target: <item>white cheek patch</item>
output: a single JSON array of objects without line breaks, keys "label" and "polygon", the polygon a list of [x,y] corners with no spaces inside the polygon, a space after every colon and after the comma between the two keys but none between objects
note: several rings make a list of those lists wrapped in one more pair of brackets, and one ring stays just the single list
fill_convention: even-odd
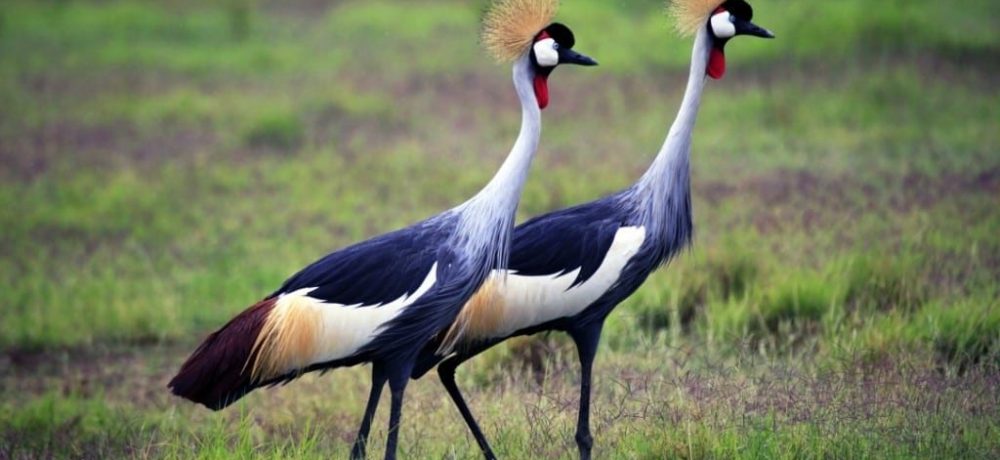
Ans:
[{"label": "white cheek patch", "polygon": [[534,51],[536,59],[539,65],[545,67],[555,67],[559,62],[559,56],[557,51],[555,48],[556,44],[554,39],[550,38],[547,38],[534,43]]},{"label": "white cheek patch", "polygon": [[716,37],[722,39],[730,38],[736,35],[736,31],[735,26],[732,21],[731,13],[724,11],[711,17],[711,21],[712,29]]}]

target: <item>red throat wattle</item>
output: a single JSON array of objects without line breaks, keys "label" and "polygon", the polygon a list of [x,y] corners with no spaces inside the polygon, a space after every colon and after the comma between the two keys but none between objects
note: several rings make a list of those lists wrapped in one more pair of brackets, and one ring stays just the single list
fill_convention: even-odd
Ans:
[{"label": "red throat wattle", "polygon": [[540,109],[545,109],[549,103],[549,94],[547,82],[547,76],[539,75],[534,76],[534,89],[537,101]]},{"label": "red throat wattle", "polygon": [[726,64],[724,50],[714,47],[711,50],[707,70],[707,74],[714,79],[720,79],[724,76],[726,69]]}]

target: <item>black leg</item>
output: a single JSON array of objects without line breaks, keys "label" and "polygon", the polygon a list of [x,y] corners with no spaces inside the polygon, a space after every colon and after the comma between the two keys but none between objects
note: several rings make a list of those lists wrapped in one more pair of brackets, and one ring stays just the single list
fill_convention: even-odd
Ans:
[{"label": "black leg", "polygon": [[478,353],[478,352],[471,354],[456,355],[450,358],[438,365],[438,372],[441,383],[443,384],[464,419],[482,451],[484,457],[488,460],[495,460],[496,458],[487,441],[466,403],[455,381],[455,371],[458,366]]},{"label": "black leg", "polygon": [[582,330],[572,331],[571,335],[577,347],[581,368],[581,378],[580,401],[576,439],[581,460],[590,460],[593,443],[593,438],[590,431],[589,420],[592,372],[592,367],[600,337],[603,322]]},{"label": "black leg", "polygon": [[406,363],[394,365],[389,378],[389,385],[391,393],[391,410],[389,424],[389,429],[384,460],[395,460],[398,441],[398,437],[405,389],[410,377],[413,366],[413,360]]},{"label": "black leg", "polygon": [[363,418],[355,441],[352,448],[351,457],[354,460],[363,460],[366,456],[366,450],[367,440],[375,413],[378,405],[382,390],[387,379],[380,365],[374,363],[372,371],[372,384],[369,398]]}]

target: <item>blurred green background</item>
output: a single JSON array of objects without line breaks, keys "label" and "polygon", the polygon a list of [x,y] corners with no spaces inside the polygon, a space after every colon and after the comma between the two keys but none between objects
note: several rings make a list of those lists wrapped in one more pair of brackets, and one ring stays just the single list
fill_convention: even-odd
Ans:
[{"label": "blurred green background", "polygon": [[[352,369],[257,393],[223,414],[209,414],[166,395],[166,380],[202,336],[278,285],[286,276],[331,249],[404,225],[459,203],[486,182],[514,142],[520,116],[507,67],[491,62],[477,43],[483,1],[176,0],[8,1],[0,3],[0,345],[0,458],[71,457],[345,457],[366,396],[366,369]],[[694,245],[612,314],[595,372],[595,455],[599,458],[986,458],[1000,456],[1000,83],[1000,3],[993,1],[798,2],[755,0],[755,22],[776,32],[777,40],[735,39],[727,48],[729,74],[707,87],[692,151],[696,236]],[[522,218],[599,197],[628,185],[648,166],[674,117],[686,82],[691,42],[675,35],[659,1],[566,0],[558,17],[577,33],[577,49],[601,61],[600,68],[562,68],[553,77],[542,143],[521,207]],[[508,458],[573,458],[577,372],[574,353],[563,337],[552,335],[501,346],[459,371],[462,383],[498,454]],[[478,458],[478,450],[438,384],[430,377],[410,386],[402,436],[406,458]]]}]

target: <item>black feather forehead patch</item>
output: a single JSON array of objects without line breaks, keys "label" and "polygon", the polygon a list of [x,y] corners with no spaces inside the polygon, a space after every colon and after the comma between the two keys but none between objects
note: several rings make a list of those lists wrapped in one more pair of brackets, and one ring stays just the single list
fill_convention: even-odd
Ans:
[{"label": "black feather forehead patch", "polygon": [[556,22],[551,24],[542,31],[545,32],[558,43],[561,47],[568,48],[572,48],[575,44],[575,38],[573,32],[568,27],[561,23]]},{"label": "black feather forehead patch", "polygon": [[753,12],[751,5],[743,0],[728,0],[720,6],[735,16],[748,21],[752,20]]}]

